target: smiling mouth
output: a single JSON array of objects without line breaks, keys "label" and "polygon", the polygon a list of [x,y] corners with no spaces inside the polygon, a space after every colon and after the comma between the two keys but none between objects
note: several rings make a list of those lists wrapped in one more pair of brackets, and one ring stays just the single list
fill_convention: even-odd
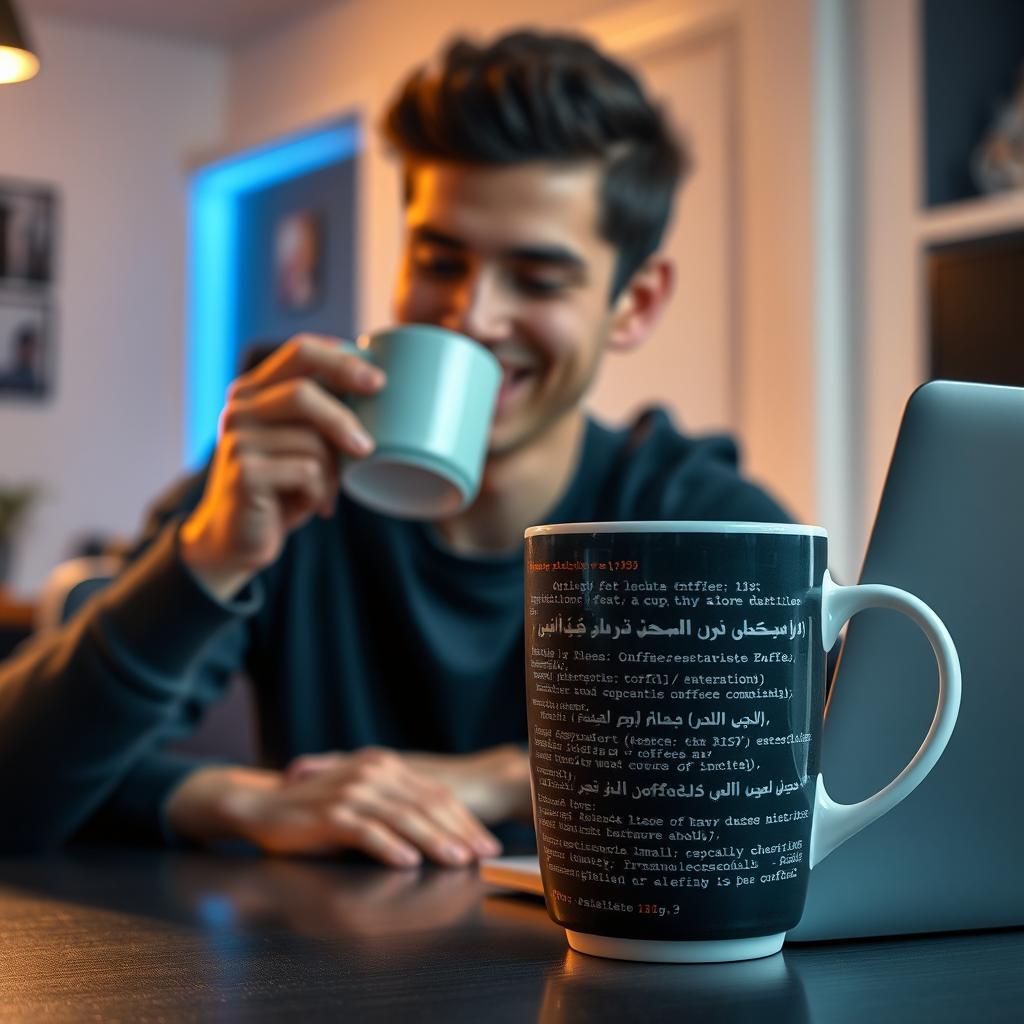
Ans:
[{"label": "smiling mouth", "polygon": [[496,412],[500,414],[503,410],[516,401],[517,397],[527,388],[529,380],[535,375],[535,370],[531,368],[519,367],[513,367],[502,365],[503,372],[496,405]]}]

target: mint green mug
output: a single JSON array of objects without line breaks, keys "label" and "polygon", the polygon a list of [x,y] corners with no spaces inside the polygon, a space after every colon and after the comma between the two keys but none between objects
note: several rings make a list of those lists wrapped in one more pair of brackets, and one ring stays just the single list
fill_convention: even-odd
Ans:
[{"label": "mint green mug", "polygon": [[384,371],[388,377],[385,387],[373,396],[347,396],[347,401],[375,441],[375,450],[365,459],[342,459],[341,486],[347,495],[375,511],[407,519],[437,519],[457,513],[472,503],[479,489],[489,433],[502,376],[500,362],[484,346],[456,332],[430,325],[408,324],[369,333],[343,346]]}]

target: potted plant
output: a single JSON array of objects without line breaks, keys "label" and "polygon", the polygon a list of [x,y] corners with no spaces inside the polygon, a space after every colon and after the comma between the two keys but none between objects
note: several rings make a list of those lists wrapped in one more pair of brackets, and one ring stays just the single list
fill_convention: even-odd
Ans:
[{"label": "potted plant", "polygon": [[11,567],[14,539],[28,512],[38,496],[39,490],[36,485],[26,484],[16,486],[0,485],[0,590],[6,584]]}]

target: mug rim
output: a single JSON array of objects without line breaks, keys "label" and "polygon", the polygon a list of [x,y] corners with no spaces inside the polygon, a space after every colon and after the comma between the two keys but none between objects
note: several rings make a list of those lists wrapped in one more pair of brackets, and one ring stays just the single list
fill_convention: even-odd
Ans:
[{"label": "mug rim", "polygon": [[630,533],[739,534],[797,535],[828,538],[827,530],[823,527],[807,524],[767,523],[735,521],[684,521],[662,520],[658,521],[625,521],[591,522],[535,525],[524,530],[524,539],[548,535]]},{"label": "mug rim", "polygon": [[470,346],[467,350],[481,353],[485,358],[485,362],[491,364],[501,372],[500,362],[491,350],[467,335],[457,331],[434,324],[417,322],[398,323],[383,327],[360,332],[353,343],[356,349],[362,353],[368,352],[374,340],[383,340],[394,335],[410,332],[424,333],[435,336],[439,340],[462,346]]}]

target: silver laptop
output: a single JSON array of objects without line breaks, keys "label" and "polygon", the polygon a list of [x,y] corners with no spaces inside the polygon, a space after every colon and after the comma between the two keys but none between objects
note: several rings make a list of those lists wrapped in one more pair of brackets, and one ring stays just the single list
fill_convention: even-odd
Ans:
[{"label": "silver laptop", "polygon": [[[1024,771],[1024,509],[1024,389],[936,380],[915,391],[907,405],[860,579],[907,588],[931,605],[945,622],[957,644],[963,671],[963,697],[958,724],[942,759],[921,786],[897,808],[840,847],[812,871],[804,916],[788,940],[809,941],[1024,925],[1024,822],[1018,788]],[[923,633],[895,612],[871,611],[856,616],[849,628],[826,714],[822,768],[830,796],[845,803],[863,799],[890,781],[916,751],[933,715],[937,688],[934,661]],[[482,877],[499,885],[537,893],[540,881],[536,858],[506,858],[484,865]]]}]

